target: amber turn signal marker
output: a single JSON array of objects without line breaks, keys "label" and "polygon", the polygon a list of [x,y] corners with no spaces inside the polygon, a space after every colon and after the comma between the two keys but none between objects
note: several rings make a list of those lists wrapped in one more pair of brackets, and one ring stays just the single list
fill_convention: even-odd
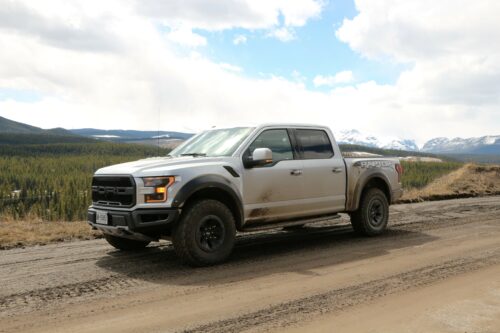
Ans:
[{"label": "amber turn signal marker", "polygon": [[154,187],[154,194],[145,194],[144,198],[146,203],[156,203],[165,202],[167,199],[167,189],[173,184],[175,180],[175,176],[169,176],[165,177],[152,177],[144,178],[144,183],[145,187]]}]

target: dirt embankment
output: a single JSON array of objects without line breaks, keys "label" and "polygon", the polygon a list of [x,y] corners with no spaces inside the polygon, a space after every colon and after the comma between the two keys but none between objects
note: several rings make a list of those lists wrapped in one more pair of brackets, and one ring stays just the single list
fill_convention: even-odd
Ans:
[{"label": "dirt embankment", "polygon": [[461,168],[437,179],[421,189],[411,189],[406,191],[400,201],[402,203],[428,201],[472,197],[498,195],[500,194],[500,166],[496,165],[486,165],[466,164]]}]

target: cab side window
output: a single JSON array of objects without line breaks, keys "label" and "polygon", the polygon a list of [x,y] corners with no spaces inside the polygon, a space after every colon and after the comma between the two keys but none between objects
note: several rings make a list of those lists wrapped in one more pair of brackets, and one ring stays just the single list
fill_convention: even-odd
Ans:
[{"label": "cab side window", "polygon": [[326,159],[331,158],[334,154],[331,142],[330,141],[326,132],[322,130],[302,129],[296,129],[296,137],[299,143],[302,148],[302,159]]},{"label": "cab side window", "polygon": [[273,129],[271,130],[267,130],[261,133],[251,144],[246,152],[247,156],[251,156],[253,152],[256,148],[267,148],[271,150],[273,155],[273,163],[283,160],[292,160],[294,157],[292,148],[288,134],[287,129]]}]

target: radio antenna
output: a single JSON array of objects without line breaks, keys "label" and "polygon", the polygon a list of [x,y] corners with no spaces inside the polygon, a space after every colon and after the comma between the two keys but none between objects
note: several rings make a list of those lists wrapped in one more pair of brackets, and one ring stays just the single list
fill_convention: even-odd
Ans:
[{"label": "radio antenna", "polygon": [[161,110],[159,106],[158,109],[158,125],[157,142],[157,155],[160,156],[160,133],[161,115]]}]

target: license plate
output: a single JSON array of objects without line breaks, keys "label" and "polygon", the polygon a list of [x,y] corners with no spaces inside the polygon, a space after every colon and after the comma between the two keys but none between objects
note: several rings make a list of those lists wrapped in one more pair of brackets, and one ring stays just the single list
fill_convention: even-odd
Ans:
[{"label": "license plate", "polygon": [[103,224],[107,225],[108,223],[108,213],[106,212],[100,211],[96,211],[96,223],[99,224]]}]

